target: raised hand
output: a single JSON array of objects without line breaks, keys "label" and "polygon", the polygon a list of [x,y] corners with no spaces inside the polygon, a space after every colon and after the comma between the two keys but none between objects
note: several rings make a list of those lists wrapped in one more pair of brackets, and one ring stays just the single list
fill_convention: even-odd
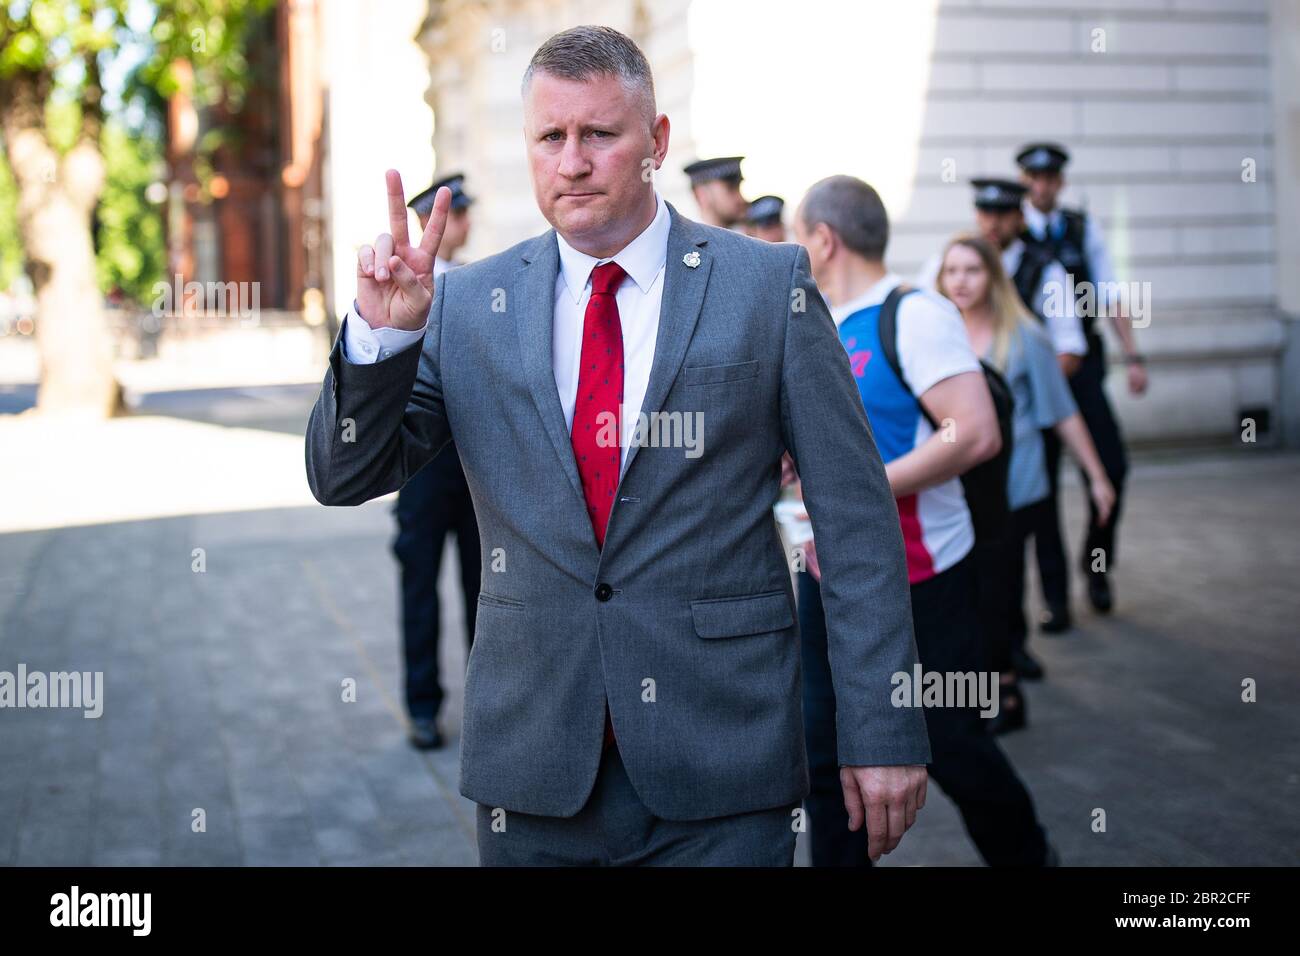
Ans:
[{"label": "raised hand", "polygon": [[433,266],[445,227],[451,200],[451,191],[446,187],[440,188],[435,196],[433,210],[417,246],[410,245],[407,224],[408,213],[399,172],[390,169],[385,173],[391,233],[380,234],[373,245],[364,245],[358,250],[356,302],[362,319],[373,328],[386,327],[415,331],[425,324],[434,292]]}]

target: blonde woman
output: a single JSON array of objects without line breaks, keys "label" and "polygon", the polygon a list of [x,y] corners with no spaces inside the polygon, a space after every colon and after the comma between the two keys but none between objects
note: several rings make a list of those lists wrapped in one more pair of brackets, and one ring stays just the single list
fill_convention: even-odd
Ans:
[{"label": "blonde woman", "polygon": [[1024,547],[1042,508],[1048,505],[1049,486],[1041,429],[1053,428],[1083,468],[1100,521],[1105,523],[1115,502],[1115,493],[1057,362],[1048,334],[1027,310],[1002,266],[999,252],[985,238],[962,234],[949,242],[943,255],[936,288],[959,309],[973,350],[1003,373],[1014,395],[1013,447],[1008,476],[1008,505],[1012,512],[1004,539],[990,546],[979,562],[981,613],[992,668],[1002,673],[1002,702],[994,731],[1003,732],[1025,726],[1026,713],[1016,674],[1030,659],[1026,650],[1027,626],[1024,611]]}]

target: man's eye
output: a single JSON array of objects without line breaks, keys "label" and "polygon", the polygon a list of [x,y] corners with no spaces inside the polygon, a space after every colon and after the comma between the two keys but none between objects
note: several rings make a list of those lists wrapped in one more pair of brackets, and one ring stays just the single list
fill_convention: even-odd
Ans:
[{"label": "man's eye", "polygon": [[613,135],[613,134],[607,131],[601,130],[593,130],[592,135],[597,137],[604,138]]},{"label": "man's eye", "polygon": [[552,131],[544,136],[544,140],[550,141],[554,141],[556,137],[563,136],[560,132],[556,131]]}]

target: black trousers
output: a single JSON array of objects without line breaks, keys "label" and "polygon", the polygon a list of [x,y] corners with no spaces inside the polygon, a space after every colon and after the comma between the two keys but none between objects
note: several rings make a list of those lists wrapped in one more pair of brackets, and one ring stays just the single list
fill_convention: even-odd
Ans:
[{"label": "black trousers", "polygon": [[1010,512],[1003,534],[995,541],[977,543],[976,552],[980,617],[988,666],[1001,674],[1012,671],[1011,654],[1012,649],[1024,650],[1028,635],[1028,623],[1025,611],[1026,551],[1027,540],[1050,516],[1054,503],[1048,498],[1034,504]]},{"label": "black trousers", "polygon": [[[1098,336],[1089,336],[1090,349],[1077,372],[1069,381],[1077,405],[1116,493],[1115,507],[1105,525],[1098,525],[1096,511],[1088,492],[1088,477],[1082,474],[1089,512],[1089,522],[1080,561],[1082,573],[1093,573],[1094,557],[1099,548],[1104,556],[1104,571],[1110,571],[1116,559],[1116,540],[1128,464],[1121,431],[1103,386],[1106,369],[1105,348]],[[1068,607],[1069,582],[1058,500],[1059,474],[1062,446],[1055,432],[1049,429],[1043,432],[1050,489],[1048,507],[1040,511],[1040,522],[1034,529],[1036,554],[1043,594],[1048,604],[1057,607]]]},{"label": "black trousers", "polygon": [[400,564],[406,705],[411,719],[436,719],[444,698],[439,671],[440,604],[437,587],[446,534],[452,533],[456,538],[464,599],[467,645],[472,645],[480,583],[480,543],[474,510],[455,446],[449,444],[439,455],[408,480],[399,493],[395,511],[399,528],[392,548]]},{"label": "black trousers", "polygon": [[[928,767],[931,777],[957,805],[968,832],[986,863],[997,866],[1040,866],[1046,862],[1046,835],[1038,823],[1029,794],[975,708],[935,707],[925,711],[933,758]],[[805,730],[810,776],[810,793],[805,802],[813,866],[870,866],[866,827],[850,833],[840,783],[836,739],[836,708],[827,648],[826,627],[819,586],[808,572],[798,574]],[[977,612],[974,564],[970,555],[951,569],[910,588],[919,661],[925,671],[954,672],[986,669]]]}]

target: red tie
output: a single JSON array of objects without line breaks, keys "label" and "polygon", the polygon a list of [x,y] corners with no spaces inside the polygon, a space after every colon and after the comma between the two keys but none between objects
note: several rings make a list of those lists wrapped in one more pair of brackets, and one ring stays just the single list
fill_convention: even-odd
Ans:
[{"label": "red tie", "polygon": [[[598,547],[603,548],[607,526],[620,476],[621,403],[623,398],[624,360],[621,324],[615,294],[627,273],[613,261],[595,267],[591,276],[592,291],[585,312],[579,377],[571,436],[575,460],[581,479],[588,512]],[[615,741],[607,704],[605,720],[604,747]]]},{"label": "red tie", "polygon": [[607,525],[620,475],[620,406],[623,396],[624,359],[621,327],[615,294],[626,273],[616,262],[609,262],[594,268],[591,277],[592,291],[586,308],[581,353],[581,362],[571,436],[575,459],[581,479],[588,511],[598,546],[603,548]]}]

